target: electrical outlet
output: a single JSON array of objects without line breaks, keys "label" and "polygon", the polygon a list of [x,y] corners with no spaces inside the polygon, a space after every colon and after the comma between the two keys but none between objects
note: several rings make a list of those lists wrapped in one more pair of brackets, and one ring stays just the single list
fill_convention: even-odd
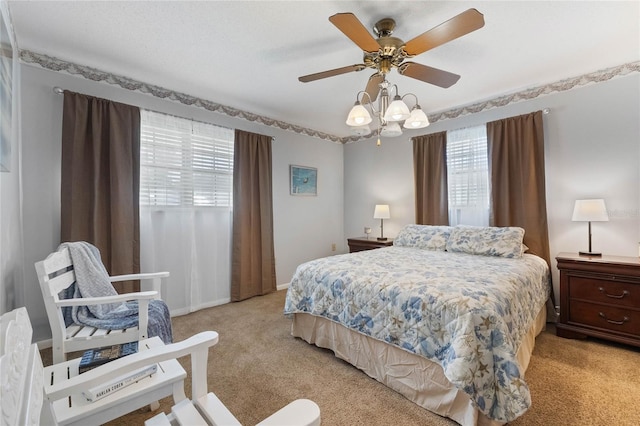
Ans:
[{"label": "electrical outlet", "polygon": [[331,248],[332,251],[336,251],[336,244],[334,243],[332,243]]}]

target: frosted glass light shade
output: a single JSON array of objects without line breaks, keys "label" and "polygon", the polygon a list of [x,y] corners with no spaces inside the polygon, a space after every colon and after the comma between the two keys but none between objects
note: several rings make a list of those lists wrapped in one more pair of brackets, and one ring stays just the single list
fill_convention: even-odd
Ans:
[{"label": "frosted glass light shade", "polygon": [[374,211],[374,219],[388,219],[390,218],[390,214],[389,205],[376,205]]},{"label": "frosted glass light shade", "polygon": [[572,221],[585,221],[589,222],[598,221],[608,221],[609,219],[605,204],[603,199],[588,199],[586,200],[576,200],[575,202]]},{"label": "frosted glass light shade", "polygon": [[402,135],[402,131],[399,124],[396,122],[388,122],[382,129],[380,132],[380,136],[387,137],[396,137]]},{"label": "frosted glass light shade", "polygon": [[387,122],[394,122],[406,120],[410,116],[410,112],[406,104],[397,96],[393,102],[389,105],[384,115],[384,120]]},{"label": "frosted glass light shade", "polygon": [[417,106],[412,109],[410,117],[405,120],[403,127],[409,129],[417,129],[426,127],[430,125],[428,118],[419,106]]},{"label": "frosted glass light shade", "polygon": [[351,127],[351,131],[354,135],[361,136],[369,135],[371,132],[369,125],[364,125],[362,126],[353,126]]},{"label": "frosted glass light shade", "polygon": [[347,119],[346,124],[350,126],[363,126],[371,123],[372,119],[371,115],[365,107],[360,104],[360,102],[356,102],[356,103],[350,111]]}]

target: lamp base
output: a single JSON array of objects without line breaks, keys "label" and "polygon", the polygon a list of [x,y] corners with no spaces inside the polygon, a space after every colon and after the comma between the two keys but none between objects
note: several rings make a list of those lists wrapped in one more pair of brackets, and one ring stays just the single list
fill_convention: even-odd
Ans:
[{"label": "lamp base", "polygon": [[380,241],[386,241],[388,240],[387,237],[377,237],[377,240]]},{"label": "lamp base", "polygon": [[594,257],[602,256],[602,253],[598,252],[589,252],[579,251],[579,255],[584,256],[596,256]]}]

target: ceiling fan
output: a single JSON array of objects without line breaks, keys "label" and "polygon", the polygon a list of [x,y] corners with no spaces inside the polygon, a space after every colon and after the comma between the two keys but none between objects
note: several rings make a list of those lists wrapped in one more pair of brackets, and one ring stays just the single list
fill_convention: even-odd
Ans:
[{"label": "ceiling fan", "polygon": [[448,88],[457,82],[460,76],[449,72],[406,60],[476,30],[484,26],[483,15],[475,9],[469,9],[414,38],[407,42],[392,36],[396,21],[390,18],[381,19],[373,27],[374,32],[378,38],[374,38],[353,13],[339,13],[332,16],[328,19],[350,39],[363,50],[364,56],[362,64],[357,64],[298,77],[300,82],[308,82],[356,71],[361,71],[368,67],[377,70],[369,79],[366,90],[372,102],[377,98],[381,83],[385,80],[385,75],[395,67],[400,74],[444,88]]}]

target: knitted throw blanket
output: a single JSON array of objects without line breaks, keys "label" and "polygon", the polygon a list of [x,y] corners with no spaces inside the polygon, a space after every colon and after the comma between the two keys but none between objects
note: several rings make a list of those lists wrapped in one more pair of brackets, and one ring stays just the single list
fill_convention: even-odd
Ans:
[{"label": "knitted throw blanket", "polygon": [[[111,296],[118,294],[109,280],[109,276],[101,260],[99,250],[88,242],[71,242],[61,244],[58,249],[68,248],[73,262],[76,278],[76,282],[60,294],[61,299],[74,298]],[[138,325],[138,303],[134,301],[97,305],[66,307],[63,310],[66,327],[73,323],[108,329],[121,329],[133,327]],[[165,344],[172,343],[172,331],[169,310],[165,302],[161,300],[151,300],[149,306],[148,337],[159,336]]]}]

